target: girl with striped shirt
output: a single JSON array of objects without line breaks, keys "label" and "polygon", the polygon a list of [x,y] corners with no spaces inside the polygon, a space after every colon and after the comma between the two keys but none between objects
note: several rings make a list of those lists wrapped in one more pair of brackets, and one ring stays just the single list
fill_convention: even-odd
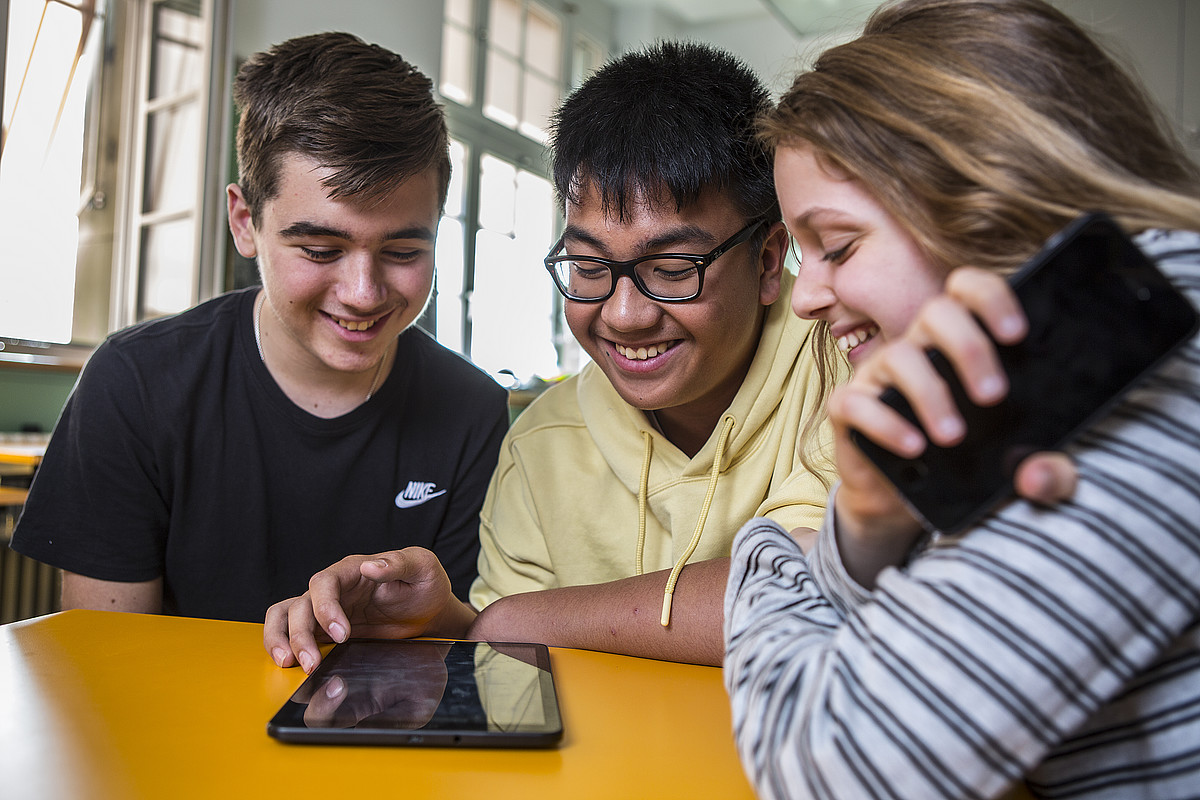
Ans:
[{"label": "girl with striped shirt", "polygon": [[[1077,25],[1041,0],[909,0],[877,9],[860,38],[824,53],[761,124],[765,140],[775,148],[776,184],[786,222],[802,254],[792,305],[799,315],[819,319],[854,368],[854,378],[828,399],[840,477],[814,545],[806,555],[788,533],[767,520],[751,520],[735,539],[725,608],[726,674],[739,750],[749,776],[763,798],[990,798],[1016,789],[1042,797],[1200,797],[1200,341],[1192,339],[1069,448],[1079,478],[1069,500],[1048,506],[1013,500],[963,534],[928,536],[847,437],[853,427],[901,455],[917,455],[926,441],[877,399],[882,387],[895,386],[911,401],[934,443],[948,447],[963,438],[963,422],[923,353],[931,345],[945,352],[974,400],[984,405],[1002,398],[1007,387],[984,329],[1001,342],[1020,341],[1026,323],[1003,278],[1080,213],[1098,208],[1112,215],[1180,290],[1200,306],[1200,176],[1140,87]],[[1062,465],[1045,456],[1025,462],[1014,479],[1024,497],[1051,496]]]}]

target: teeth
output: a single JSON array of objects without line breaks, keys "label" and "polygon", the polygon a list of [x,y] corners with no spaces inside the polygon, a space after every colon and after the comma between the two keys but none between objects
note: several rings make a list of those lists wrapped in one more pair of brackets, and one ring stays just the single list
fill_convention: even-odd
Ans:
[{"label": "teeth", "polygon": [[357,322],[349,321],[334,317],[335,320],[339,325],[348,330],[355,331],[360,331],[367,330],[375,324],[376,320],[372,320]]},{"label": "teeth", "polygon": [[869,326],[852,331],[839,337],[836,342],[839,351],[846,353],[863,343],[867,341],[878,333],[879,329],[877,325],[869,325]]},{"label": "teeth", "polygon": [[666,342],[646,347],[630,348],[616,343],[616,349],[618,353],[627,358],[633,360],[645,360],[656,357],[670,349],[674,344],[674,342]]}]

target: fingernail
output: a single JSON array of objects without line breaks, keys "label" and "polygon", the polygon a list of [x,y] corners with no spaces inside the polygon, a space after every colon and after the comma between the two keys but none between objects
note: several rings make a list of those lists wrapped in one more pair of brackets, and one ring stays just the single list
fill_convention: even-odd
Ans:
[{"label": "fingernail", "polygon": [[310,673],[312,669],[312,657],[306,652],[302,652],[298,655],[298,659],[301,666],[305,673]]},{"label": "fingernail", "polygon": [[329,699],[334,699],[341,695],[345,688],[343,681],[338,677],[334,677],[327,685],[326,690],[326,694]]},{"label": "fingernail", "polygon": [[982,398],[987,399],[994,399],[1002,396],[1005,390],[1005,381],[998,376],[992,375],[981,380],[977,388]]},{"label": "fingernail", "polygon": [[278,667],[283,667],[289,655],[289,651],[281,647],[279,648],[275,648],[272,652],[273,658]]},{"label": "fingernail", "polygon": [[939,420],[937,424],[938,430],[943,438],[949,439],[953,439],[962,435],[964,431],[963,423],[960,419],[953,417],[946,417]]},{"label": "fingernail", "polygon": [[1021,316],[1011,315],[1000,319],[997,326],[997,333],[999,337],[1007,339],[1017,336],[1022,333],[1024,326]]},{"label": "fingernail", "polygon": [[334,641],[340,643],[345,641],[347,637],[347,633],[344,627],[338,623],[335,622],[330,625],[329,632]]}]

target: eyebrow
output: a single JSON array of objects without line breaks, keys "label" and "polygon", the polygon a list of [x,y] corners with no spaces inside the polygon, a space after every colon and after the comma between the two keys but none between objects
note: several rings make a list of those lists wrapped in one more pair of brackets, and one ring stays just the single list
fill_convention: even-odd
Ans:
[{"label": "eyebrow", "polygon": [[[336,238],[346,240],[351,240],[355,237],[347,230],[307,221],[298,221],[282,229],[279,234],[282,238],[291,239],[318,237]],[[435,238],[433,231],[423,226],[412,226],[389,232],[382,237],[381,241],[388,241],[414,239],[432,242]]]},{"label": "eyebrow", "polygon": [[814,218],[819,223],[824,220],[826,224],[844,224],[849,225],[855,222],[854,217],[840,210],[829,207],[817,207],[810,209],[793,220],[796,225],[802,227],[811,228]]},{"label": "eyebrow", "polygon": [[[710,231],[696,225],[684,224],[669,228],[639,243],[639,250],[643,253],[655,251],[682,244],[698,243],[702,247],[706,242],[711,248],[718,241]],[[577,226],[568,224],[563,231],[563,241],[571,240],[602,252],[606,251],[606,243],[595,235]]]}]

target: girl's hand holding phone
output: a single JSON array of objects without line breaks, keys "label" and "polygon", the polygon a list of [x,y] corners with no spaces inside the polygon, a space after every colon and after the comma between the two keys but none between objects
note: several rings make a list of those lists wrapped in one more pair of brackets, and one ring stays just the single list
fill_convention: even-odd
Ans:
[{"label": "girl's hand holding phone", "polygon": [[[852,428],[902,457],[917,457],[928,444],[923,432],[879,399],[884,389],[893,387],[904,395],[934,443],[947,448],[961,441],[967,430],[948,387],[926,354],[931,347],[942,352],[961,380],[970,399],[981,406],[993,405],[1004,398],[1009,386],[988,333],[1004,345],[1022,340],[1028,327],[1021,306],[1007,281],[993,272],[963,266],[949,274],[943,293],[927,300],[901,337],[886,343],[856,368],[852,379],[834,392],[829,401],[841,486],[835,499],[839,549],[849,574],[865,587],[871,588],[880,569],[903,562],[922,533],[921,526],[894,488],[849,438]],[[1014,479],[1018,493],[1036,502],[1049,503],[1069,497],[1074,490],[1075,466],[1063,454],[1036,454],[1023,462]]]}]

